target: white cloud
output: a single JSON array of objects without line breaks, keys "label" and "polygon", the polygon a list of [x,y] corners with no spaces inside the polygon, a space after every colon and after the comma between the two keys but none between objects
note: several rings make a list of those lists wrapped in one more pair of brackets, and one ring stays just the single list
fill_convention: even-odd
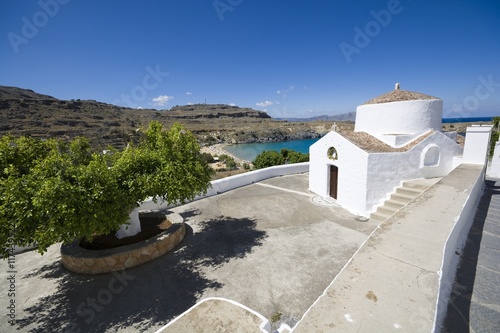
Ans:
[{"label": "white cloud", "polygon": [[187,105],[194,105],[196,103],[190,102],[188,102]]},{"label": "white cloud", "polygon": [[164,95],[160,95],[160,96],[153,98],[152,101],[154,106],[165,106],[170,100],[174,98],[173,96]]},{"label": "white cloud", "polygon": [[255,104],[260,107],[265,107],[270,106],[274,104],[274,102],[270,101],[269,101],[265,100],[267,101],[261,102]]},{"label": "white cloud", "polygon": [[230,106],[236,106],[236,104],[234,103],[229,103]]},{"label": "white cloud", "polygon": [[193,93],[188,91],[189,92],[184,93],[187,95],[193,95]]}]

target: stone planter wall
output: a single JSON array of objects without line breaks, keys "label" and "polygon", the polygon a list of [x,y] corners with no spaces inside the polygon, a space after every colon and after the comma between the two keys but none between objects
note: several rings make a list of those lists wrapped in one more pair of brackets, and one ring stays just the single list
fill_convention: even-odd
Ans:
[{"label": "stone planter wall", "polygon": [[79,241],[76,241],[71,244],[61,246],[61,259],[65,268],[76,273],[87,274],[98,274],[107,273],[133,267],[144,263],[154,259],[168,252],[181,242],[185,235],[185,227],[182,217],[177,214],[169,214],[168,219],[173,223],[171,227],[154,237],[134,244],[103,250],[89,250],[79,247]]}]

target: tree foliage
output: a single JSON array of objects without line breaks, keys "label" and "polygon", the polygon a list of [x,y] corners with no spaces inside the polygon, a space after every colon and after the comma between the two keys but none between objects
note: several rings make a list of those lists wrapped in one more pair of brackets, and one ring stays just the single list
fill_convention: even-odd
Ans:
[{"label": "tree foliage", "polygon": [[265,151],[258,155],[255,159],[253,163],[255,168],[258,169],[269,167],[277,165],[298,163],[303,162],[309,161],[309,154],[304,154],[293,150],[287,149],[281,149],[281,152],[273,151]]},{"label": "tree foliage", "polygon": [[223,154],[219,156],[219,160],[225,164],[227,170],[233,170],[237,169],[237,165],[236,162],[233,157],[230,156],[226,154]]},{"label": "tree foliage", "polygon": [[493,130],[491,134],[489,152],[489,159],[491,160],[493,157],[495,150],[496,144],[499,139],[500,135],[500,116],[497,116],[492,118],[493,128]]},{"label": "tree foliage", "polygon": [[500,116],[497,116],[492,118],[493,125],[495,130],[500,130]]},{"label": "tree foliage", "polygon": [[82,237],[91,238],[117,229],[127,221],[130,210],[149,197],[160,198],[170,204],[184,202],[207,190],[210,185],[211,168],[201,159],[200,148],[195,137],[177,123],[165,132],[160,122],[151,122],[138,146],[129,146],[123,151],[104,155],[93,152],[86,138],[77,138],[69,143],[54,139],[43,141],[25,137],[17,138],[6,136],[0,138],[0,240],[3,245],[0,253],[6,256],[10,247],[14,245],[25,246],[37,243],[39,252],[43,253],[52,244],[59,242],[69,242]]}]

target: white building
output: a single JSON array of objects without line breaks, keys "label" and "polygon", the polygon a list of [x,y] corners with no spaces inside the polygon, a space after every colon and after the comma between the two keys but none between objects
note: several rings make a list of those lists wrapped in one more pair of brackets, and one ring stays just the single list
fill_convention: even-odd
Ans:
[{"label": "white building", "polygon": [[462,162],[478,164],[484,163],[485,155],[478,157],[472,155],[483,149],[477,149],[477,145],[483,147],[487,146],[491,127],[481,127],[479,140],[474,140],[473,144],[465,147],[470,153],[462,157],[464,149],[455,141],[457,133],[441,133],[442,110],[443,100],[431,96],[399,89],[398,83],[396,89],[369,101],[357,107],[356,120],[354,132],[330,132],[310,147],[310,162],[309,187],[311,191],[323,197],[331,197],[339,204],[353,213],[367,217],[378,208],[403,181],[444,176]]},{"label": "white building", "polygon": [[488,166],[488,170],[487,175],[492,178],[500,178],[500,141],[497,141],[494,149],[494,153],[490,162]]}]

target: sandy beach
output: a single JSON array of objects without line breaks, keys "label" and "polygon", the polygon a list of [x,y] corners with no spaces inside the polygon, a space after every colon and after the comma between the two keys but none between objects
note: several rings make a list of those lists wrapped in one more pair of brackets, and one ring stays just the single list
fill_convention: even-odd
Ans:
[{"label": "sandy beach", "polygon": [[201,150],[202,153],[209,153],[213,155],[213,156],[217,155],[218,156],[226,154],[227,155],[232,157],[236,162],[238,164],[241,166],[244,163],[251,163],[251,161],[249,161],[243,160],[237,157],[226,150],[225,148],[228,144],[219,143],[221,144],[217,144],[209,146],[202,147]]}]

